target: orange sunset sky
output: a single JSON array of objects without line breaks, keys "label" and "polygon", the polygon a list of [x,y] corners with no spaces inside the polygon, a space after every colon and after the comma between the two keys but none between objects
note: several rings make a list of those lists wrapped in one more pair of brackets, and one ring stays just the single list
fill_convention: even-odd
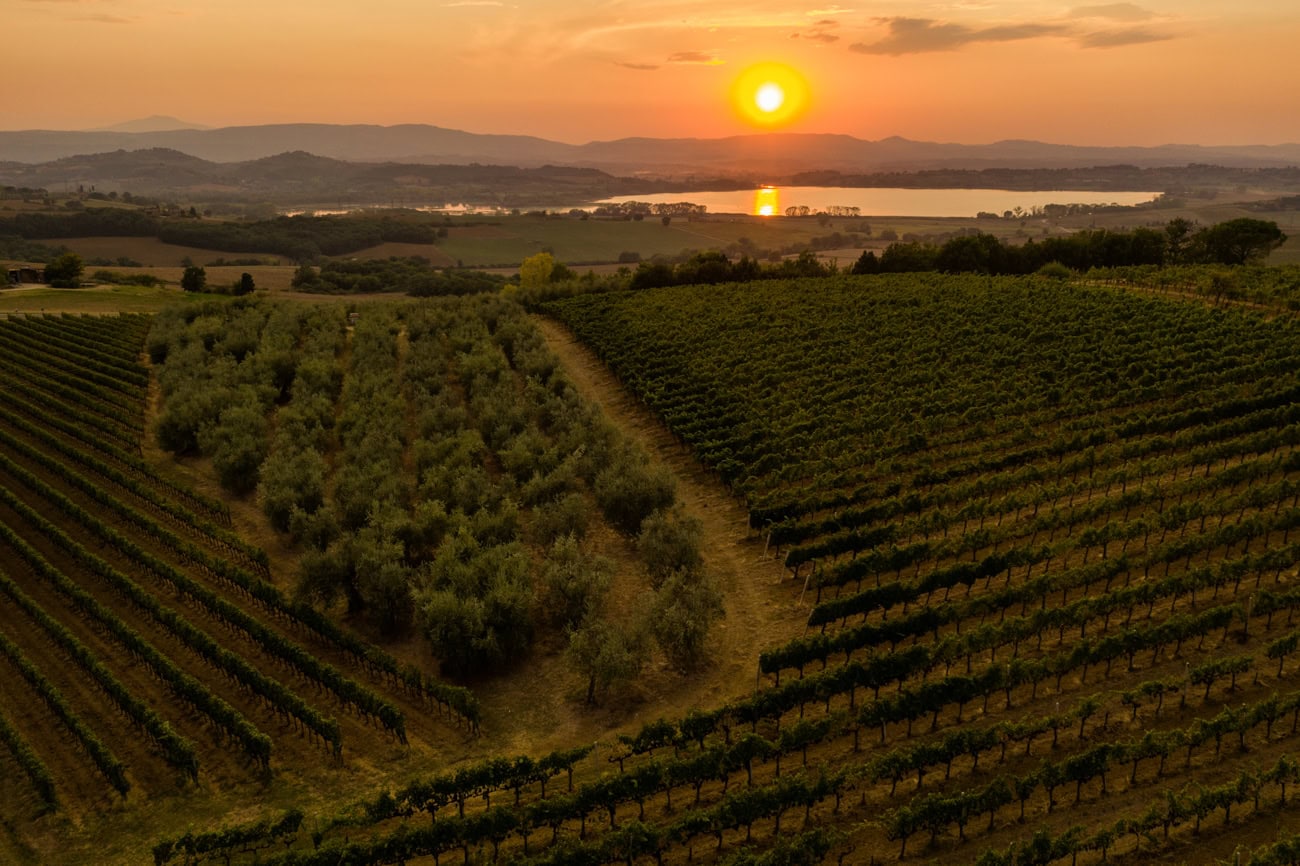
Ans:
[{"label": "orange sunset sky", "polygon": [[1269,144],[1300,140],[1300,15],[1293,0],[1155,0],[1061,3],[1021,0],[820,3],[761,0],[594,2],[537,0],[0,0],[6,32],[0,100],[0,129],[88,129],[159,113],[211,126],[288,122],[425,123],[477,132],[530,134],[573,143],[630,136],[715,137],[755,130],[730,103],[731,84],[752,63],[776,61],[798,69],[809,85],[807,110],[784,127],[787,131],[844,133],[872,140],[890,136],[975,143],[1014,137],[1082,144]]}]

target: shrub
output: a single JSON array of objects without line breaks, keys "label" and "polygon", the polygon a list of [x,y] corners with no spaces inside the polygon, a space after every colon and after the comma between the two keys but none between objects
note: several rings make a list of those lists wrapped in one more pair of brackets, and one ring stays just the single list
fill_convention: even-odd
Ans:
[{"label": "shrub", "polygon": [[574,535],[567,535],[556,540],[549,551],[541,571],[541,601],[546,616],[552,623],[567,629],[575,627],[585,618],[598,612],[601,607],[612,580],[613,565],[602,557],[585,555]]},{"label": "shrub", "polygon": [[698,667],[703,658],[707,636],[714,621],[724,615],[723,596],[714,579],[705,572],[676,571],[665,580],[656,595],[652,610],[651,625],[657,643],[673,665],[685,671]]},{"label": "shrub", "polygon": [[654,586],[657,590],[665,579],[675,571],[697,572],[703,564],[700,552],[703,531],[702,522],[677,510],[671,512],[660,510],[653,513],[643,521],[640,535],[637,540],[638,551],[650,574]]},{"label": "shrub", "polygon": [[609,521],[618,529],[630,535],[638,532],[644,520],[657,510],[671,506],[675,498],[675,480],[663,466],[649,466],[626,452],[596,477],[594,489],[598,504]]}]

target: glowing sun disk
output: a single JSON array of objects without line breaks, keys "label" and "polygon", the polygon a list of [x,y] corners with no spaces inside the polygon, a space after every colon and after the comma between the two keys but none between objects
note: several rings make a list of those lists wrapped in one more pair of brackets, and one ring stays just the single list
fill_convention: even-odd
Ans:
[{"label": "glowing sun disk", "polygon": [[785,100],[785,93],[777,83],[769,82],[761,86],[755,94],[755,102],[760,110],[770,113],[779,109]]},{"label": "glowing sun disk", "polygon": [[738,116],[749,124],[762,127],[773,128],[785,126],[797,120],[808,109],[810,98],[808,82],[798,71],[784,64],[772,62],[763,62],[744,69],[732,83],[731,103]]}]

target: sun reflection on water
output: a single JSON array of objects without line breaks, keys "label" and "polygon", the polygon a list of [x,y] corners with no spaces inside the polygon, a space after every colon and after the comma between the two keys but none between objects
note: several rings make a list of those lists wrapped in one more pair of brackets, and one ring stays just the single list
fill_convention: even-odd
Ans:
[{"label": "sun reflection on water", "polygon": [[779,189],[774,187],[763,187],[755,191],[754,202],[752,213],[759,216],[774,216],[781,214],[779,203]]}]

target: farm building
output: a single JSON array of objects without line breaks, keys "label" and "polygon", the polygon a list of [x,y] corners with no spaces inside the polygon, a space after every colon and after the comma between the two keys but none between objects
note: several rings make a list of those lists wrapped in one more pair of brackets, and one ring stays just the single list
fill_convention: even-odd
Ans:
[{"label": "farm building", "polygon": [[45,283],[45,277],[44,270],[31,267],[16,267],[7,269],[7,281],[9,285],[19,285],[27,283]]}]

